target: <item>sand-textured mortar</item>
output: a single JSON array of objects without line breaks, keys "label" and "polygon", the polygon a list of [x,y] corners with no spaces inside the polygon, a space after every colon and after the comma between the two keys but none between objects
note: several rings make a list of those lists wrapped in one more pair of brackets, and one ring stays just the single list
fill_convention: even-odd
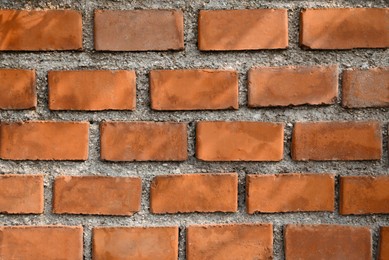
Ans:
[{"label": "sand-textured mortar", "polygon": [[[282,228],[289,223],[364,225],[372,227],[374,258],[377,254],[378,228],[389,224],[389,216],[383,215],[340,216],[338,212],[338,193],[335,213],[319,213],[247,214],[245,204],[245,175],[251,173],[269,174],[295,172],[332,173],[343,176],[354,175],[385,175],[389,174],[388,138],[389,108],[345,109],[340,106],[340,97],[335,105],[248,109],[247,104],[247,71],[255,66],[314,65],[327,65],[338,64],[340,73],[345,69],[389,66],[389,50],[379,49],[364,49],[333,51],[313,51],[301,49],[298,44],[299,14],[302,8],[377,7],[389,7],[388,0],[318,1],[280,0],[271,1],[237,0],[214,1],[210,0],[171,1],[149,0],[66,0],[62,1],[22,0],[0,0],[0,9],[74,9],[83,12],[83,51],[45,52],[0,52],[0,68],[12,68],[35,69],[37,74],[38,106],[36,110],[0,111],[0,121],[43,120],[74,121],[90,121],[89,160],[82,162],[35,161],[0,161],[0,173],[40,173],[45,175],[45,209],[43,215],[0,215],[0,225],[47,225],[51,224],[80,225],[84,226],[84,259],[91,259],[91,229],[97,226],[169,226],[176,225],[180,227],[179,259],[185,259],[185,227],[192,224],[241,223],[274,223],[274,259],[284,259]],[[97,9],[127,10],[136,9],[181,9],[184,13],[185,50],[161,52],[98,52],[93,50],[93,12]],[[229,52],[200,52],[197,47],[197,20],[200,9],[250,9],[254,8],[288,8],[289,28],[289,48],[285,50],[237,51]],[[150,109],[148,72],[153,69],[186,69],[190,68],[235,69],[239,74],[239,110],[217,111],[158,112]],[[127,69],[137,71],[137,109],[133,111],[85,112],[53,111],[48,110],[47,73],[51,70],[69,70],[74,69]],[[293,123],[297,121],[349,121],[380,120],[383,131],[383,157],[381,161],[330,162],[296,162],[291,160],[290,145]],[[241,120],[285,123],[285,148],[283,161],[278,162],[201,162],[194,157],[195,122],[201,120]],[[189,141],[189,159],[184,162],[136,162],[114,163],[99,161],[99,123],[104,120],[133,121],[169,121],[189,123],[188,131]],[[156,175],[201,172],[239,172],[239,208],[237,213],[205,213],[152,215],[149,211],[149,188],[151,179]],[[53,178],[63,175],[140,176],[143,188],[141,210],[132,217],[64,215],[52,214],[51,201]]]}]

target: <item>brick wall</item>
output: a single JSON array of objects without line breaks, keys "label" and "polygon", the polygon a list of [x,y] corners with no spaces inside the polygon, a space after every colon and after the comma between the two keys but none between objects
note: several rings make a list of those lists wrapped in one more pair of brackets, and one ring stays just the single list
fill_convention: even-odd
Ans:
[{"label": "brick wall", "polygon": [[102,1],[3,1],[0,7],[0,259],[307,259],[389,259],[389,156],[388,152],[389,100],[389,9],[386,1],[266,1]]}]

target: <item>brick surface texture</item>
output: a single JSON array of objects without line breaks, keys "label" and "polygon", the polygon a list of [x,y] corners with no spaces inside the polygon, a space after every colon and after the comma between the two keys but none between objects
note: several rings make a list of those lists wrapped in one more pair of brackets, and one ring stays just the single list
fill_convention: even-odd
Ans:
[{"label": "brick surface texture", "polygon": [[120,1],[1,0],[0,5],[0,260],[32,259],[97,260],[139,260],[312,259],[388,260],[389,254],[389,5],[387,0],[299,1],[277,0],[260,1],[146,0]]}]

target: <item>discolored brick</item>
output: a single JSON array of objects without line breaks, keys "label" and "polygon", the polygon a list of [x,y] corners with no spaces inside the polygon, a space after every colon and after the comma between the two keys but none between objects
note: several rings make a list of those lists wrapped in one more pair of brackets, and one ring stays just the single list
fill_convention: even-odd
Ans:
[{"label": "discolored brick", "polygon": [[238,109],[238,76],[236,71],[224,70],[201,70],[154,70],[150,72],[150,84],[151,106],[153,110],[195,110],[218,109]]},{"label": "discolored brick", "polygon": [[378,260],[384,260],[389,259],[389,226],[384,226],[386,227],[381,227],[380,232],[379,249],[379,253]]}]

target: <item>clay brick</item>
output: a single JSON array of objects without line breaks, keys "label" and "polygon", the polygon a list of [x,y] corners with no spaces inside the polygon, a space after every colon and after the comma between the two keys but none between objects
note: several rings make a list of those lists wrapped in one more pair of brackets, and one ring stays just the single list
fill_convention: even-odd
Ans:
[{"label": "clay brick", "polygon": [[345,176],[340,178],[340,214],[346,215],[349,214],[364,214],[385,213],[389,213],[389,176],[379,176],[375,177],[367,176]]},{"label": "clay brick", "polygon": [[379,251],[379,255],[378,260],[385,260],[389,259],[389,226],[385,226],[387,227],[381,227],[380,232]]},{"label": "clay brick", "polygon": [[55,179],[54,187],[53,212],[57,214],[85,214],[108,215],[125,215],[129,216],[140,210],[141,192],[141,179],[133,177],[114,177],[92,176],[60,176]]},{"label": "clay brick", "polygon": [[88,145],[89,123],[85,122],[65,122],[43,121],[26,121],[28,122],[5,123],[0,123],[0,158],[11,160],[86,160],[88,157]]},{"label": "clay brick", "polygon": [[101,135],[101,159],[109,161],[183,161],[187,159],[187,127],[186,123],[161,122],[103,122],[100,127]]},{"label": "clay brick", "polygon": [[156,259],[178,259],[178,227],[99,227],[93,229],[93,259],[97,260],[114,259],[120,260],[129,259],[151,260]]},{"label": "clay brick", "polygon": [[43,11],[33,10],[0,10],[0,38],[0,51],[39,51],[62,50],[77,50],[82,49],[82,18],[80,12],[73,10],[47,10]]},{"label": "clay brick", "polygon": [[256,212],[268,213],[285,212],[314,211],[334,211],[335,187],[334,176],[330,174],[283,174],[257,175],[249,174],[246,180],[246,199],[247,211],[250,215]]},{"label": "clay brick", "polygon": [[283,123],[251,122],[246,122],[238,121],[234,122],[212,121],[197,122],[196,137],[196,157],[201,160],[208,161],[280,161],[283,157],[283,144],[284,140]]},{"label": "clay brick", "polygon": [[311,49],[342,49],[365,48],[384,48],[389,47],[389,8],[330,8],[326,9],[306,9],[301,12],[300,24],[300,43],[303,47]]},{"label": "clay brick", "polygon": [[338,84],[338,80],[337,65],[332,66],[312,67],[295,66],[283,67],[270,67],[254,68],[249,71],[248,79],[249,83],[248,94],[248,106],[253,107],[284,106],[294,105],[293,106],[308,104],[312,105],[333,104],[337,98]]},{"label": "clay brick", "polygon": [[38,214],[43,213],[43,196],[43,175],[31,175],[9,174],[4,175],[0,175],[0,213],[15,214]]},{"label": "clay brick", "polygon": [[111,70],[97,70],[89,71],[84,70],[80,71],[51,71],[48,73],[49,93],[49,106],[51,110],[89,110],[93,111],[104,110],[131,110],[135,109],[136,103],[136,76],[134,71],[129,71],[119,70],[115,71]]},{"label": "clay brick", "polygon": [[0,109],[31,109],[36,108],[37,102],[35,83],[35,70],[8,69],[0,69]]},{"label": "clay brick", "polygon": [[147,51],[184,50],[183,18],[183,13],[179,10],[95,10],[94,30],[95,50],[120,51]]},{"label": "clay brick", "polygon": [[367,122],[297,122],[294,126],[292,141],[292,156],[293,160],[298,160],[302,161],[311,160],[317,161],[338,160],[380,160],[382,155],[382,136],[379,122],[375,121]]},{"label": "clay brick", "polygon": [[343,72],[342,89],[342,104],[344,107],[353,108],[376,107],[389,107],[389,67],[384,68],[375,68],[367,70],[353,69],[355,70],[346,70]]},{"label": "clay brick", "polygon": [[198,23],[198,46],[200,50],[207,51],[246,50],[273,49],[286,49],[288,46],[288,21],[286,9],[253,9],[251,10],[201,10],[199,14]]},{"label": "clay brick", "polygon": [[207,259],[273,259],[273,235],[272,224],[227,224],[223,225],[188,226],[187,230],[187,236],[186,255],[188,260]]},{"label": "clay brick", "polygon": [[46,259],[48,260],[61,259],[83,260],[83,228],[79,226],[0,226],[0,259]]},{"label": "clay brick", "polygon": [[221,109],[238,109],[238,76],[236,71],[220,70],[155,70],[150,72],[150,82],[151,104],[152,109],[157,110],[190,110]]},{"label": "clay brick", "polygon": [[372,245],[371,230],[366,227],[347,226],[335,225],[287,225],[284,231],[285,249],[285,255],[286,259],[346,259],[363,260],[372,259]]},{"label": "clay brick", "polygon": [[196,174],[174,175],[168,175],[158,176],[154,178],[151,184],[150,199],[150,208],[151,212],[156,214],[167,213],[211,212],[237,212],[238,181],[236,172],[229,174]]}]

